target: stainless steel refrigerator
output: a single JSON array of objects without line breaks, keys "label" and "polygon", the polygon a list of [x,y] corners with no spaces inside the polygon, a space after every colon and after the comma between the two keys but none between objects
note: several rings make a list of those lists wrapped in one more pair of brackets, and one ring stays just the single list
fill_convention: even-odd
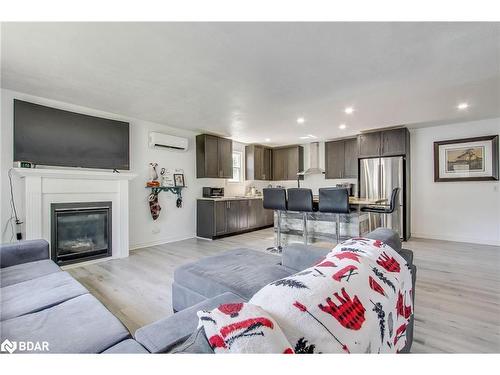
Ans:
[{"label": "stainless steel refrigerator", "polygon": [[[383,157],[381,158],[376,158],[360,159],[359,184],[360,182],[359,196],[371,199],[388,199],[383,204],[389,205],[391,196],[392,190],[397,187],[401,189],[399,194],[397,203],[393,214],[386,215],[386,227],[390,228],[399,233],[401,238],[405,238],[404,228],[405,208],[403,202],[405,183],[405,162],[403,157]],[[374,220],[378,220],[377,214],[372,214]]]}]

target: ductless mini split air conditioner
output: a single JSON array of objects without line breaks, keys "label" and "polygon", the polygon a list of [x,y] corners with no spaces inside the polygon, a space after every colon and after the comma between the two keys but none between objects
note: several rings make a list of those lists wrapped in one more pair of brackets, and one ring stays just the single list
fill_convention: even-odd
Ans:
[{"label": "ductless mini split air conditioner", "polygon": [[157,132],[149,132],[149,148],[159,148],[172,149],[184,151],[188,149],[188,138],[179,137]]}]

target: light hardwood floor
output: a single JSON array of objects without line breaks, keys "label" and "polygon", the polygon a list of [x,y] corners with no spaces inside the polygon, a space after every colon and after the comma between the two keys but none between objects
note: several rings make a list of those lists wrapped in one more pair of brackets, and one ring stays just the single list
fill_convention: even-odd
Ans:
[{"label": "light hardwood floor", "polygon": [[[413,238],[403,246],[414,251],[417,276],[415,311],[416,321],[412,353],[437,353],[500,352],[500,247]],[[191,239],[132,251],[128,258],[73,268],[68,271],[76,278],[133,332],[142,326],[172,314],[171,299],[171,286],[174,270],[177,266],[236,247],[245,247],[262,251],[273,243],[273,232],[269,229],[212,241]]]}]

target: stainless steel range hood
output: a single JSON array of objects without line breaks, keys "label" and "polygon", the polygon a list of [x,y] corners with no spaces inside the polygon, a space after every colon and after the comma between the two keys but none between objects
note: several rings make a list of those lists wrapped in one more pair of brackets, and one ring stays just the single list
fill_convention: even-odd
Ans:
[{"label": "stainless steel range hood", "polygon": [[313,142],[309,144],[309,164],[308,168],[303,171],[298,172],[297,175],[300,176],[315,174],[324,174],[325,172],[324,170],[319,167],[319,142]]}]

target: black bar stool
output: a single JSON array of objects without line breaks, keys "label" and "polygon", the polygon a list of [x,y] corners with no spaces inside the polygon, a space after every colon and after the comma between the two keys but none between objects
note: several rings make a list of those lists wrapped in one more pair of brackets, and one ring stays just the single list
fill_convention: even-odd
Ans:
[{"label": "black bar stool", "polygon": [[267,250],[275,252],[282,252],[281,239],[281,212],[287,210],[286,190],[282,188],[263,188],[263,207],[266,209],[271,209],[276,211],[277,215],[277,227],[276,242],[276,246],[268,248]]},{"label": "black bar stool", "polygon": [[[391,197],[389,205],[375,205],[363,207],[361,209],[362,212],[368,212],[371,216],[371,213],[377,213],[381,215],[382,221],[382,227],[386,227],[386,219],[388,214],[392,214],[395,210],[398,204],[398,199],[399,193],[401,189],[397,187],[392,190]],[[370,231],[372,229],[370,223]],[[371,219],[370,222],[371,224]]]},{"label": "black bar stool", "polygon": [[291,211],[301,212],[303,216],[303,241],[306,246],[308,241],[307,218],[307,212],[314,212],[313,205],[313,195],[311,189],[301,188],[290,188],[287,190],[288,198],[288,210]]},{"label": "black bar stool", "polygon": [[319,211],[323,212],[336,214],[336,240],[338,244],[340,241],[340,220],[341,214],[350,214],[349,193],[348,189],[342,188],[320,188],[319,191]]}]

